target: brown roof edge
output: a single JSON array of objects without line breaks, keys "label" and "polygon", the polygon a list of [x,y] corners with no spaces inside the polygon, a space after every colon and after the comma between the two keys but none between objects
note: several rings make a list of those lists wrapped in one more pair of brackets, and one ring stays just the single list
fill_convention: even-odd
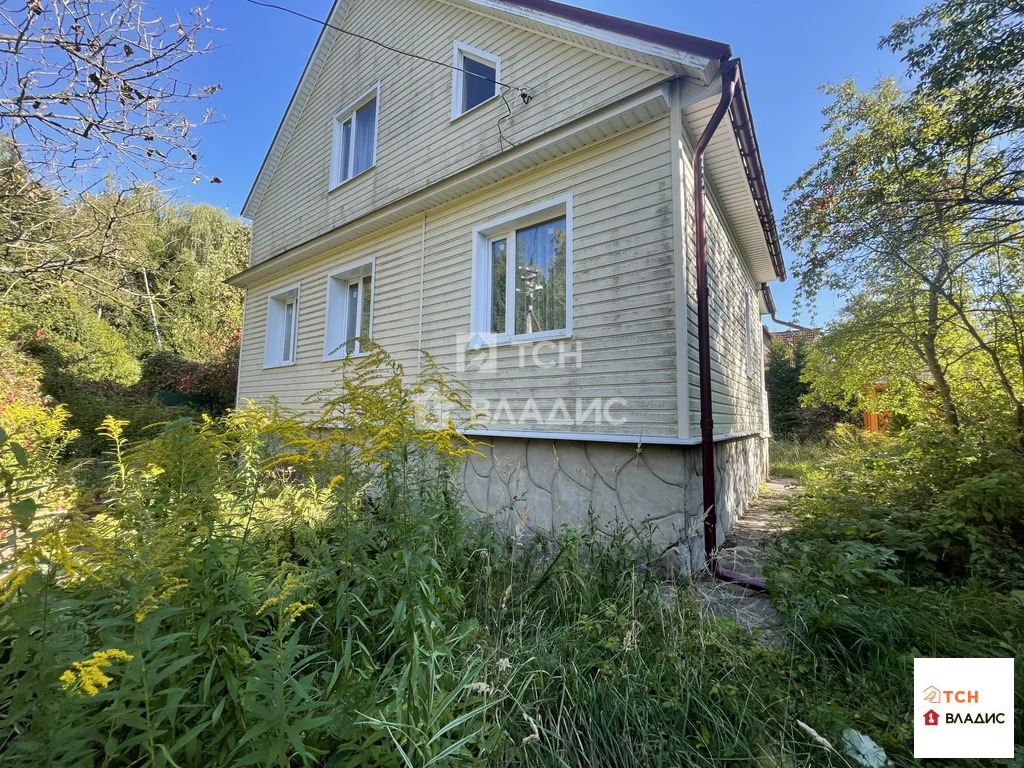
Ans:
[{"label": "brown roof edge", "polygon": [[777,228],[757,141],[740,60],[736,58],[735,65],[740,70],[739,90],[730,107],[730,117],[737,140],[751,192],[764,234],[775,274],[780,281],[784,281],[787,277]]},{"label": "brown roof edge", "polygon": [[767,283],[762,282],[760,288],[766,307],[770,316],[774,318],[777,310],[771,290]]},{"label": "brown roof edge", "polygon": [[731,57],[731,47],[727,44],[616,17],[549,0],[509,0],[509,4],[548,14],[615,33],[695,54],[709,59],[718,60]]}]

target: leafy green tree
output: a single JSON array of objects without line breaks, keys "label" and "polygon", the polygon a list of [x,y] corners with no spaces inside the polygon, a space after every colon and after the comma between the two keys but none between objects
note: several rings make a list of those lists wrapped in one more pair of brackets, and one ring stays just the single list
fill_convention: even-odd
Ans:
[{"label": "leafy green tree", "polygon": [[[947,425],[955,432],[960,425],[945,368],[951,360],[971,356],[975,369],[999,389],[1018,432],[1024,435],[1024,338],[1016,329],[1023,327],[1019,296],[1024,283],[1024,257],[1020,248],[1019,229],[1014,221],[973,214],[968,208],[952,216],[947,206],[934,202],[951,189],[981,188],[1002,162],[998,148],[985,133],[965,138],[956,117],[964,106],[954,95],[939,102],[925,95],[905,94],[889,79],[862,93],[851,81],[825,88],[834,100],[827,110],[821,156],[786,192],[790,202],[783,226],[787,239],[798,255],[795,267],[803,292],[812,297],[823,285],[849,298],[862,294],[912,324],[897,332],[897,325],[886,323],[897,341],[922,358],[921,369],[933,378]],[[957,350],[940,350],[940,338],[952,323],[966,342]]]},{"label": "leafy green tree", "polygon": [[902,54],[910,75],[918,80],[914,92],[938,103],[955,102],[958,107],[946,129],[957,142],[972,142],[977,136],[996,144],[993,151],[997,160],[990,175],[977,179],[977,184],[946,190],[934,200],[955,215],[999,210],[998,216],[1019,218],[1021,214],[1011,212],[1024,205],[1021,189],[1024,178],[1024,100],[1020,97],[1024,79],[1024,2],[1020,0],[944,0],[928,6],[915,16],[898,21],[882,41],[882,46]]}]

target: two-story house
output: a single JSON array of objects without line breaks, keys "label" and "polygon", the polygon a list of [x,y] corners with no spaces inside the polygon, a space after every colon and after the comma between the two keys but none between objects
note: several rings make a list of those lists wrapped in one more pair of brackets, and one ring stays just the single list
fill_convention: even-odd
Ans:
[{"label": "two-story house", "polygon": [[677,551],[683,568],[697,567],[753,495],[765,474],[768,441],[759,320],[770,297],[765,283],[785,276],[740,65],[727,45],[543,0],[336,0],[242,211],[253,223],[250,267],[228,281],[246,290],[238,401],[276,398],[292,408],[331,383],[341,357],[362,354],[357,338],[370,338],[415,373],[423,349],[461,378],[486,420],[472,435],[486,444],[463,468],[466,504],[480,514],[499,516],[513,528],[547,531],[595,517],[649,525],[658,544]]}]

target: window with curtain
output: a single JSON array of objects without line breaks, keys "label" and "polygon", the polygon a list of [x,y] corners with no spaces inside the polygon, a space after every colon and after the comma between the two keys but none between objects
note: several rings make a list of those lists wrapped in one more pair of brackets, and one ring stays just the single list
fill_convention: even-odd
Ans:
[{"label": "window with curtain", "polygon": [[334,119],[331,180],[333,188],[375,166],[378,119],[378,91],[376,87],[353,105],[339,113]]}]

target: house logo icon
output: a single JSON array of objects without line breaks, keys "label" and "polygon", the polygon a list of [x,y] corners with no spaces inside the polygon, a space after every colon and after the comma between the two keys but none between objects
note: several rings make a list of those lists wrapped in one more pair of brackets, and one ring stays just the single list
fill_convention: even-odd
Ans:
[{"label": "house logo icon", "polygon": [[941,691],[936,686],[932,685],[924,689],[924,700],[932,704],[937,704],[941,702]]},{"label": "house logo icon", "polygon": [[923,715],[926,726],[937,726],[939,722],[939,714],[935,710],[931,709]]}]

